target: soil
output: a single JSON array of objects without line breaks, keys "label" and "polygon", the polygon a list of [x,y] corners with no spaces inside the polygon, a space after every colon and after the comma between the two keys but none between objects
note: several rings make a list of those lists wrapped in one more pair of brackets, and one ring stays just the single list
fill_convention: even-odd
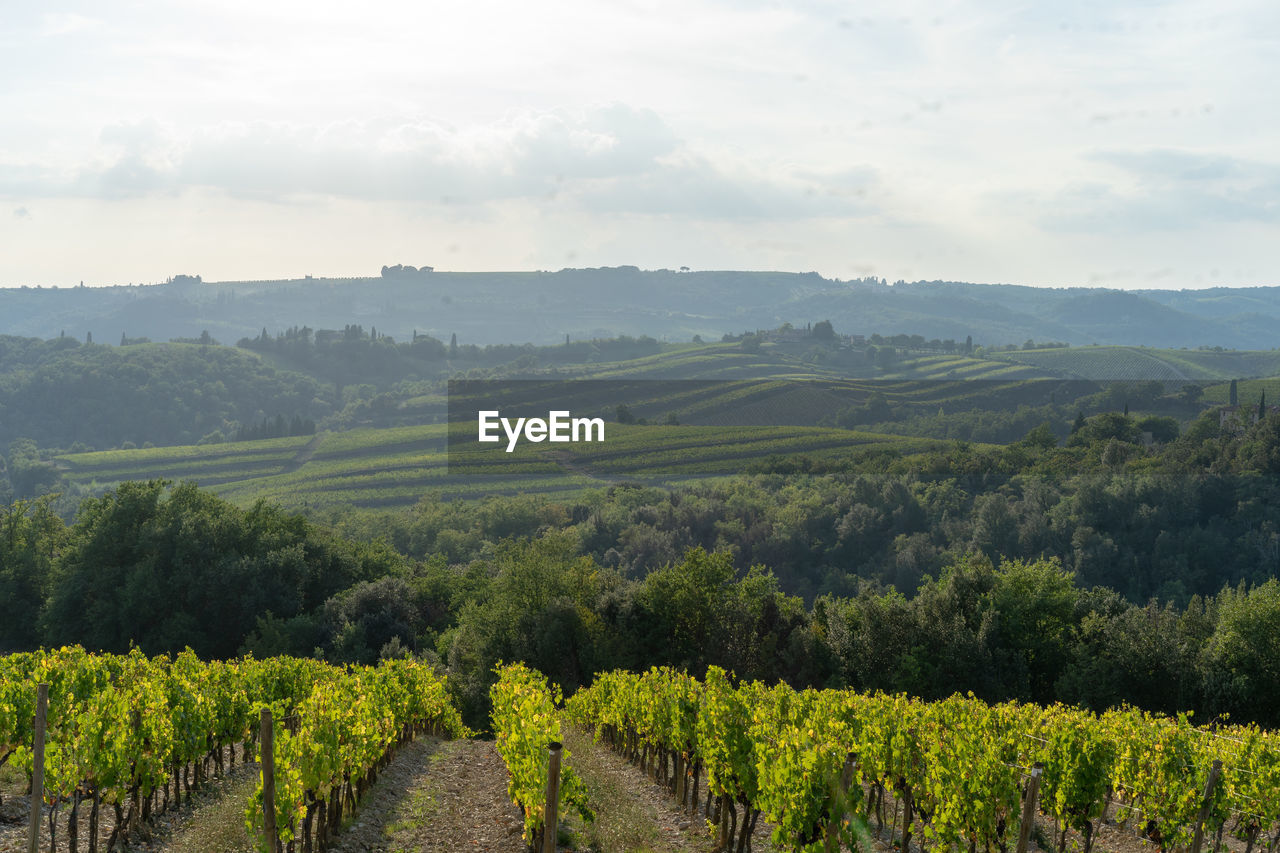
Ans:
[{"label": "soil", "polygon": [[332,849],[336,853],[429,853],[472,850],[499,853],[526,853],[527,847],[522,839],[523,821],[519,810],[507,797],[507,771],[491,742],[472,740],[441,741],[423,737],[400,750],[362,801],[353,822],[342,832]]},{"label": "soil", "polygon": [[[425,736],[404,746],[382,772],[330,849],[338,853],[440,853],[472,850],[490,853],[528,853],[520,810],[508,800],[506,770],[491,741],[475,740],[444,741]],[[566,725],[562,728],[569,764],[587,785],[597,820],[586,825],[575,816],[561,824],[560,853],[709,853],[715,846],[701,808],[693,815],[683,812],[663,786],[583,731]],[[223,778],[214,780],[195,796],[193,804],[170,810],[154,819],[149,830],[151,838],[131,842],[130,853],[252,853],[255,847],[244,826],[244,809],[257,781],[257,765],[239,763]],[[26,853],[28,808],[15,779],[6,774],[0,785],[0,853]],[[1100,823],[1093,848],[1096,853],[1157,853],[1159,846],[1138,836],[1133,825],[1121,827],[1112,820]],[[896,804],[890,792],[886,797],[883,828],[873,814],[868,821],[872,844],[879,853],[895,853],[901,845],[889,828]],[[1052,821],[1039,816],[1031,850],[1055,849],[1056,837]],[[772,827],[760,818],[751,842],[755,853],[769,853]],[[100,809],[99,850],[103,850],[114,823],[114,809]],[[57,852],[68,851],[65,806],[58,821]],[[81,808],[80,851],[87,850],[88,805]],[[1221,853],[1242,853],[1244,844],[1224,836]],[[1083,839],[1069,831],[1065,848],[1073,853],[1083,850]],[[47,824],[42,829],[40,850],[49,851]],[[917,834],[908,853],[924,853]],[[1205,851],[1212,850],[1213,838],[1206,838]]]},{"label": "soil", "polygon": [[[225,776],[212,778],[193,794],[190,805],[175,807],[155,816],[144,828],[144,837],[132,839],[127,849],[138,853],[163,850],[167,853],[251,853],[253,848],[244,826],[244,807],[256,786],[257,764],[244,764],[242,748],[236,748],[237,762]],[[0,853],[24,853],[28,850],[29,798],[22,793],[26,783],[14,773],[0,780]],[[62,803],[57,812],[54,850],[58,853],[70,853],[68,826],[71,805]],[[101,804],[98,817],[98,850],[104,851],[115,825],[115,809],[107,804]],[[84,801],[78,811],[78,850],[83,853],[89,848],[90,802]],[[42,817],[39,845],[41,853],[50,851],[47,809]],[[171,839],[185,837],[192,840],[177,846]]]}]

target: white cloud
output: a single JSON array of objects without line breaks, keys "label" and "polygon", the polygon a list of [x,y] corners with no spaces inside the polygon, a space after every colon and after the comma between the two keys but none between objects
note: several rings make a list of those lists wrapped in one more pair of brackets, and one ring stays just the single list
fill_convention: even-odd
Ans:
[{"label": "white cloud", "polygon": [[344,122],[320,128],[261,123],[228,127],[182,140],[174,129],[153,121],[112,125],[99,135],[111,157],[68,177],[38,166],[0,171],[0,194],[37,194],[106,199],[180,194],[193,189],[220,191],[235,197],[286,203],[305,196],[326,196],[361,200],[471,206],[516,199],[540,201],[554,198],[592,214],[639,213],[715,218],[796,218],[867,211],[865,188],[876,180],[873,169],[848,170],[828,176],[811,171],[780,174],[732,172],[689,150],[656,112],[615,104],[580,113],[522,112],[485,126],[456,129],[431,121]]},{"label": "white cloud", "polygon": [[102,20],[71,12],[57,12],[43,14],[40,29],[41,35],[48,37],[62,36],[89,31],[101,30],[104,26]]},{"label": "white cloud", "polygon": [[1224,155],[1170,149],[1090,152],[1085,159],[1111,168],[1097,173],[1095,179],[1076,181],[1047,191],[994,194],[995,205],[1011,205],[1042,225],[1048,231],[1120,234],[1176,231],[1191,232],[1213,223],[1254,223],[1280,226],[1280,165]]},{"label": "white cloud", "polygon": [[[1161,282],[1191,283],[1196,248],[1206,257],[1231,226],[1242,269],[1280,282],[1280,259],[1273,253],[1280,122],[1267,100],[1266,83],[1280,75],[1273,43],[1280,7],[1260,0],[1123,0],[1117,3],[1027,4],[1010,0],[869,0],[856,6],[819,0],[782,4],[761,0],[563,0],[534,4],[490,0],[445,6],[392,0],[366,6],[281,0],[191,0],[139,5],[117,0],[71,0],[53,13],[20,4],[0,34],[0,74],[24,84],[0,90],[0,114],[23,117],[0,136],[0,195],[21,205],[40,203],[41,222],[63,214],[76,230],[105,229],[113,207],[182,222],[197,208],[207,216],[278,218],[278,231],[325,204],[363,210],[343,235],[354,246],[381,246],[366,205],[383,206],[388,217],[426,217],[436,229],[466,221],[457,243],[524,246],[516,259],[539,256],[540,222],[556,221],[558,232],[588,234],[610,264],[666,233],[691,266],[792,262],[841,274],[871,266],[890,279],[911,270],[932,276],[1058,281],[1091,273],[1082,257],[1099,256],[1097,269],[1172,270]],[[1132,237],[1182,235],[1177,263],[1162,258],[1166,244]],[[37,268],[51,253],[21,260],[8,250],[0,268]],[[702,261],[690,234],[708,235]]]}]

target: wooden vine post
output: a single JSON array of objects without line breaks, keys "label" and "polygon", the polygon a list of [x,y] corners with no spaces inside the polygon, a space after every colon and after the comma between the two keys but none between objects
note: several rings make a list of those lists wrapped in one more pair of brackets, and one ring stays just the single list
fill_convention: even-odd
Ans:
[{"label": "wooden vine post", "polygon": [[548,744],[549,758],[544,817],[542,853],[555,853],[556,849],[558,820],[558,800],[562,746],[560,742],[553,741]]},{"label": "wooden vine post", "polygon": [[1032,767],[1026,793],[1026,797],[1024,802],[1017,849],[1017,853],[1026,853],[1030,839],[1032,826],[1034,822],[1039,793],[1040,780],[1043,770],[1043,765],[1037,761]]},{"label": "wooden vine post", "polygon": [[1217,781],[1222,768],[1221,760],[1215,760],[1208,775],[1202,798],[1201,806],[1197,815],[1191,849],[1191,853],[1200,853],[1203,840],[1204,826],[1212,806],[1212,802]]},{"label": "wooden vine post", "polygon": [[38,849],[43,797],[45,770],[44,766],[49,684],[41,683],[38,687],[34,726],[33,749],[33,770],[30,800],[30,816],[27,853],[37,853]]},{"label": "wooden vine post", "polygon": [[268,707],[261,710],[260,733],[260,761],[263,795],[264,833],[267,849],[276,850],[279,846],[275,809],[274,761],[273,756],[273,729],[272,712]]},{"label": "wooden vine post", "polygon": [[837,801],[837,808],[830,814],[826,835],[826,853],[837,853],[841,847],[840,836],[847,812],[847,800],[856,767],[856,758],[854,752],[849,752],[844,763],[839,785],[839,797]]}]

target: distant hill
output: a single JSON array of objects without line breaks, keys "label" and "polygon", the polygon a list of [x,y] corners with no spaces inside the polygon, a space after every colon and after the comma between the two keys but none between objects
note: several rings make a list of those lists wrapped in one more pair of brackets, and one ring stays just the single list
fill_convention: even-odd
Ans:
[{"label": "distant hill", "polygon": [[298,327],[338,329],[357,324],[403,341],[417,334],[472,344],[521,343],[548,344],[565,340],[647,335],[663,340],[686,341],[697,335],[715,340],[724,334],[829,320],[840,334],[905,333],[999,346],[1027,340],[1179,348],[1214,347],[1268,350],[1280,344],[1280,287],[1183,291],[1123,291],[1083,288],[1058,289],[939,281],[889,284],[877,279],[831,280],[814,273],[718,271],[688,272],[617,267],[546,272],[430,272],[341,279],[325,278],[246,282],[204,282],[184,275],[167,284],[145,286],[0,289],[0,333],[47,338],[64,333],[82,340],[91,333],[101,342],[127,337],[196,338],[206,331],[224,343]]},{"label": "distant hill", "polygon": [[1168,381],[1205,380],[1280,376],[1280,351],[1232,351],[1162,350],[1136,347],[1100,346],[1093,347],[1037,349],[996,353],[993,357],[1038,368],[1045,374],[1071,378],[1099,380],[1151,380]]}]

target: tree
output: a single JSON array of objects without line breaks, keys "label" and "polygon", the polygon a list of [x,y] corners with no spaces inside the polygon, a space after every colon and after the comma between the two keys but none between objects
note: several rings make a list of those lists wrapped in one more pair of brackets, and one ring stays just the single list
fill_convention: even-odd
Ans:
[{"label": "tree", "polygon": [[32,501],[20,501],[7,508],[0,517],[0,601],[5,602],[5,618],[0,621],[0,649],[10,651],[34,649],[41,644],[38,619],[44,605],[57,556],[66,538],[66,527],[50,506],[51,498],[45,497]]},{"label": "tree", "polygon": [[1137,422],[1138,430],[1151,433],[1153,441],[1160,443],[1167,443],[1178,438],[1180,430],[1178,421],[1172,417],[1158,416],[1146,416]]},{"label": "tree", "polygon": [[458,353],[457,333],[452,333],[449,348],[449,358],[456,358]]},{"label": "tree", "polygon": [[1098,442],[1106,442],[1113,439],[1127,443],[1135,443],[1138,439],[1138,428],[1129,416],[1113,412],[1105,412],[1089,418],[1081,425],[1077,419],[1078,427],[1073,427],[1073,431],[1068,441],[1068,446],[1089,445]]},{"label": "tree", "polygon": [[721,625],[727,588],[734,578],[735,573],[729,553],[708,554],[702,547],[687,551],[682,562],[653,571],[646,577],[638,598],[651,617],[654,634],[648,638],[650,647],[660,650],[665,663],[678,666],[692,667],[700,661],[705,662],[714,634]]},{"label": "tree", "polygon": [[456,628],[441,638],[441,646],[452,672],[451,687],[457,693],[464,716],[479,723],[488,717],[488,687],[493,681],[492,667],[499,661],[522,661],[571,692],[595,672],[610,668],[613,663],[598,658],[604,639],[604,625],[590,611],[604,591],[619,580],[615,574],[602,569],[589,558],[577,556],[570,536],[554,534],[535,540],[500,544],[494,557],[480,567],[485,577],[493,578],[475,599],[463,606]]},{"label": "tree", "polygon": [[1042,450],[1049,450],[1057,447],[1057,438],[1054,434],[1050,422],[1044,422],[1030,430],[1023,439],[1021,443],[1029,447],[1038,448]]},{"label": "tree", "polygon": [[835,339],[835,334],[832,324],[827,320],[823,320],[813,325],[812,336],[816,339],[825,341],[829,341]]},{"label": "tree", "polygon": [[1238,383],[1236,379],[1231,379],[1229,386],[1229,405],[1233,407],[1238,406],[1239,402],[1238,393]]},{"label": "tree", "polygon": [[989,597],[996,584],[995,572],[989,559],[981,555],[969,555],[945,567],[939,579],[926,578],[912,604],[915,631],[914,646],[901,665],[913,671],[915,683],[903,687],[926,698],[939,698],[958,691],[972,690],[981,698],[993,699],[1001,695],[991,656],[991,633],[994,626]]},{"label": "tree", "polygon": [[1051,702],[1055,697],[1054,686],[1067,662],[1078,592],[1072,574],[1064,569],[1057,558],[1042,559],[1031,562],[1004,560],[996,573],[996,582],[991,594],[991,602],[999,617],[999,663],[1005,671],[1003,679],[1006,689],[1023,699],[1043,703]]},{"label": "tree", "polygon": [[1227,712],[1272,725],[1280,718],[1280,639],[1280,583],[1272,578],[1252,589],[1225,590],[1217,599],[1219,616],[1216,629],[1202,653],[1201,671],[1205,673],[1207,694],[1214,712]]},{"label": "tree", "polygon": [[286,620],[312,611],[332,596],[356,582],[402,570],[400,559],[384,546],[357,546],[316,530],[306,520],[260,503],[244,511],[186,482],[169,490],[166,482],[155,480],[148,482],[126,482],[104,496],[85,500],[53,582],[47,616],[47,639],[54,643],[79,643],[92,648],[123,653],[134,643],[148,653],[177,652],[188,646],[205,658],[233,657],[260,617],[270,612]]},{"label": "tree", "polygon": [[404,648],[416,650],[418,636],[424,626],[409,583],[401,577],[385,577],[358,584],[328,600],[322,609],[332,651],[327,657],[331,660],[367,664],[375,663],[380,651],[394,641]]}]

